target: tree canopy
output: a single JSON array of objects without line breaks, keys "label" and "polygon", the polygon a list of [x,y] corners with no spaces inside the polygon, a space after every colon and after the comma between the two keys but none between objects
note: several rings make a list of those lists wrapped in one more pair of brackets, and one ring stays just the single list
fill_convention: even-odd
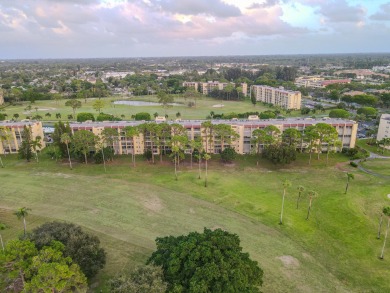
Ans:
[{"label": "tree canopy", "polygon": [[100,247],[100,242],[98,238],[83,231],[81,227],[70,223],[52,222],[48,222],[33,230],[31,235],[31,239],[36,245],[38,249],[48,245],[54,240],[59,241],[64,244],[64,256],[72,258],[80,267],[85,276],[89,278],[95,276],[98,271],[104,267],[106,260],[106,254],[103,248]]},{"label": "tree canopy", "polygon": [[263,271],[259,267],[256,261],[251,260],[248,253],[243,253],[240,244],[239,236],[220,229],[212,230],[205,228],[203,233],[192,232],[187,235],[178,237],[170,236],[156,239],[157,249],[148,260],[148,264],[154,264],[162,267],[164,275],[164,280],[168,282],[168,292],[259,292],[259,288],[262,284]]}]

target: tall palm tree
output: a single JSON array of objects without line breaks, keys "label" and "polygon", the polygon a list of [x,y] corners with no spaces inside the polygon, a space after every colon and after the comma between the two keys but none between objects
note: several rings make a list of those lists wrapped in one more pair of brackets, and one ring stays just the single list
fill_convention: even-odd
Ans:
[{"label": "tall palm tree", "polygon": [[379,227],[378,230],[377,239],[380,239],[381,231],[381,229],[383,221],[383,210],[380,215]]},{"label": "tall palm tree", "polygon": [[26,236],[26,218],[28,215],[28,211],[32,211],[31,210],[30,208],[23,207],[14,212],[14,215],[16,215],[18,219],[23,219],[24,231],[24,239]]},{"label": "tall palm tree", "polygon": [[265,142],[266,132],[262,129],[255,129],[252,134],[252,138],[251,143],[255,145],[255,149],[257,160],[256,164],[258,167],[259,162],[260,148],[261,144],[264,144]]},{"label": "tall palm tree", "polygon": [[[2,223],[0,223],[0,231],[4,230],[6,229],[6,225]],[[0,240],[3,252],[4,252],[4,245],[1,233],[0,236]]]},{"label": "tall palm tree", "polygon": [[354,179],[354,175],[352,173],[348,173],[346,174],[347,176],[347,181],[346,185],[345,194],[347,193],[349,185],[350,180]]},{"label": "tall palm tree", "polygon": [[286,192],[286,189],[291,186],[291,182],[289,180],[285,180],[283,183],[283,189],[282,204],[281,211],[280,220],[279,224],[283,224],[283,220],[284,204]]},{"label": "tall palm tree", "polygon": [[209,154],[205,153],[203,157],[205,160],[205,187],[207,187],[208,183],[208,160],[212,157]]},{"label": "tall palm tree", "polygon": [[299,204],[299,203],[301,196],[302,192],[305,190],[304,186],[300,185],[297,187],[298,192],[297,203],[296,207],[298,210]]},{"label": "tall palm tree", "polygon": [[[134,126],[128,126],[124,128],[125,134],[125,136],[131,138],[133,142],[132,157],[132,161],[134,168],[135,166],[135,137],[139,136],[140,133],[138,128]],[[127,146],[127,138],[126,140],[126,148]]]},{"label": "tall palm tree", "polygon": [[312,204],[312,202],[313,198],[317,196],[318,195],[314,190],[313,192],[312,190],[308,192],[309,198],[309,202],[308,211],[307,215],[306,220],[308,220],[310,215]]},{"label": "tall palm tree", "polygon": [[70,169],[72,170],[72,164],[70,155],[69,146],[70,141],[71,143],[71,138],[69,134],[67,133],[63,133],[61,136],[60,141],[66,145],[68,157]]},{"label": "tall palm tree", "polygon": [[38,155],[38,149],[41,149],[42,146],[41,141],[41,137],[39,136],[35,136],[37,137],[33,140],[32,141],[31,145],[35,154],[36,157],[36,161],[39,162]]},{"label": "tall palm tree", "polygon": [[386,229],[384,241],[381,253],[380,259],[383,259],[384,257],[384,251],[386,244],[388,232],[390,224],[390,207],[384,207],[383,210],[383,215],[384,213],[387,217],[388,215],[388,220]]}]

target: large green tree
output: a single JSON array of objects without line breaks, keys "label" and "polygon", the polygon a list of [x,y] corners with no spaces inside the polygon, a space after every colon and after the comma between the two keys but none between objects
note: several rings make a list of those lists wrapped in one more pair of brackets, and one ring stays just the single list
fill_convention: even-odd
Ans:
[{"label": "large green tree", "polygon": [[162,266],[165,281],[168,282],[168,292],[187,292],[191,293],[206,292],[222,293],[223,292],[259,292],[259,288],[262,284],[263,272],[256,262],[250,259],[248,253],[243,253],[240,244],[239,236],[220,229],[212,230],[205,228],[203,233],[192,232],[187,235],[175,237],[171,236],[156,239],[157,250],[152,254],[147,263]]},{"label": "large green tree", "polygon": [[106,254],[103,248],[100,247],[100,242],[97,237],[83,231],[81,227],[70,223],[54,222],[48,222],[33,230],[30,237],[38,249],[49,245],[54,240],[63,243],[65,247],[63,251],[64,256],[69,257],[76,263],[79,265],[83,273],[89,278],[90,278],[96,275],[98,271],[104,267],[106,260]]},{"label": "large green tree", "polygon": [[49,246],[42,247],[39,251],[33,243],[28,240],[14,240],[9,242],[3,254],[0,254],[0,266],[2,269],[4,279],[1,285],[15,292],[87,292],[87,280],[77,264],[73,263],[71,258],[63,256],[64,245],[60,242],[56,241],[51,242]]},{"label": "large green tree", "polygon": [[131,293],[129,292],[138,293],[165,293],[167,288],[167,283],[163,281],[163,273],[161,268],[156,266],[140,266],[130,272],[126,273],[122,273],[116,277],[112,278],[108,282],[111,293]]},{"label": "large green tree", "polygon": [[23,159],[26,159],[28,163],[29,162],[33,156],[33,142],[34,140],[32,136],[31,126],[24,126],[23,129],[22,135],[22,140],[21,144],[19,148],[19,157]]},{"label": "large green tree", "polygon": [[74,134],[72,138],[72,142],[73,148],[76,152],[81,152],[84,156],[84,160],[86,164],[88,163],[88,159],[87,159],[89,152],[95,148],[96,141],[96,137],[92,132],[85,130],[79,130],[74,133]]},{"label": "large green tree", "polygon": [[71,107],[73,112],[73,117],[76,117],[76,109],[81,108],[82,104],[81,101],[73,99],[72,99],[65,101],[65,106]]}]

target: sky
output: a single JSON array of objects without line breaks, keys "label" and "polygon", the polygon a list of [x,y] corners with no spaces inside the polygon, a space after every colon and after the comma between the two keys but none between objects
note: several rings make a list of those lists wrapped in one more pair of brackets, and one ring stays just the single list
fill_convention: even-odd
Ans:
[{"label": "sky", "polygon": [[358,53],[375,53],[390,52],[390,1],[379,0],[182,0],[0,0],[0,59],[64,58],[129,57],[243,55],[296,54]]}]

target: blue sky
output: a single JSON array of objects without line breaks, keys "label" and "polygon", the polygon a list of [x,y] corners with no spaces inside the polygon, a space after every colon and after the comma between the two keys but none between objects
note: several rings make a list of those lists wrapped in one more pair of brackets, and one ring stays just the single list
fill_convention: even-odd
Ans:
[{"label": "blue sky", "polygon": [[390,44],[390,1],[376,0],[300,0],[296,1],[282,0],[0,0],[0,58],[70,58],[168,56],[288,54],[389,52]]}]

